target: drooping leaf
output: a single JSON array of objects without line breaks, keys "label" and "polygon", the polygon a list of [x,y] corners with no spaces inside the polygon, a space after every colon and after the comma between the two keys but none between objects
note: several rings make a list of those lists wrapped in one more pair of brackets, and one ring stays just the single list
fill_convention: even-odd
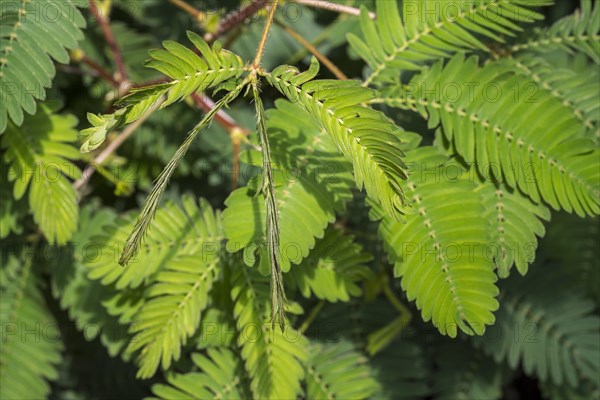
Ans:
[{"label": "drooping leaf", "polygon": [[70,114],[62,115],[54,114],[50,108],[40,105],[35,115],[27,118],[20,127],[10,122],[7,131],[3,134],[1,145],[5,150],[4,159],[8,164],[8,179],[13,182],[13,198],[20,199],[28,191],[29,204],[35,220],[50,243],[65,244],[77,229],[78,213],[77,195],[69,180],[80,178],[81,170],[72,162],[83,158],[73,145],[76,140],[77,132],[74,128],[78,120]]}]

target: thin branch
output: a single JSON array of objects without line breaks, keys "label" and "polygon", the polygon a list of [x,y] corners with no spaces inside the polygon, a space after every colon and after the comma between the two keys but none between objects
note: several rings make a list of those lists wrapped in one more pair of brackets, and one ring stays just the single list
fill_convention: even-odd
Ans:
[{"label": "thin branch", "polygon": [[[228,131],[233,148],[232,173],[232,190],[236,190],[239,177],[240,165],[239,156],[241,144],[245,137],[249,136],[250,132],[249,130],[238,125],[237,122],[224,111],[220,109],[215,116],[215,120],[224,128]],[[215,102],[207,96],[201,94],[193,94],[192,97],[197,107],[207,112],[214,108]]]},{"label": "thin branch", "polygon": [[197,20],[200,21],[205,18],[205,14],[201,11],[199,10],[187,3],[183,0],[169,0],[170,3],[183,10],[192,16]]},{"label": "thin branch", "polygon": [[[239,126],[236,121],[223,110],[219,110],[215,116],[215,120],[224,128],[229,132],[235,129],[239,129],[243,131],[248,132],[247,130]],[[212,99],[203,94],[194,93],[191,96],[195,103],[197,107],[207,112],[211,110],[214,107],[215,103]]]},{"label": "thin branch", "polygon": [[100,65],[86,56],[83,56],[80,60],[80,62],[86,65],[92,69],[97,75],[111,84],[117,88],[120,86],[120,83],[107,71]]},{"label": "thin branch", "polygon": [[[315,47],[319,45],[328,39],[331,33],[334,28],[335,23],[343,22],[351,17],[347,14],[341,14],[335,19],[334,23],[330,24],[323,29],[310,43]],[[309,52],[306,48],[302,48],[292,55],[286,62],[286,63],[290,65],[294,65],[301,61]]]},{"label": "thin branch", "polygon": [[234,11],[225,16],[220,22],[219,25],[214,33],[207,33],[204,38],[208,42],[214,41],[232,29],[236,27],[265,7],[268,1],[269,0],[254,0],[253,2],[238,11]]},{"label": "thin branch", "polygon": [[321,311],[325,304],[326,303],[322,300],[321,299],[311,311],[305,320],[304,320],[299,329],[299,333],[304,334]]},{"label": "thin branch", "polygon": [[328,69],[340,80],[348,80],[348,77],[326,56],[318,50],[318,49],[305,39],[297,32],[287,25],[283,23],[276,19],[275,22],[278,26],[282,27],[287,34],[288,34],[309,51]]},{"label": "thin branch", "polygon": [[260,68],[260,64],[264,53],[264,50],[268,35],[279,1],[280,0],[275,0],[271,6],[269,14],[263,31],[261,39],[258,46],[256,55],[252,66],[256,69]]},{"label": "thin branch", "polygon": [[117,67],[118,75],[115,79],[120,83],[128,82],[128,76],[123,58],[111,28],[108,17],[98,7],[95,0],[89,0],[89,7],[91,12],[100,25],[105,38],[113,55],[116,67]]},{"label": "thin branch", "polygon": [[387,274],[383,274],[383,282],[382,286],[383,292],[386,297],[402,316],[406,318],[406,322],[408,323],[412,317],[412,314],[408,307],[403,304],[394,293],[391,287],[391,283]]},{"label": "thin branch", "polygon": [[[333,3],[328,1],[320,0],[291,0],[294,2],[311,7],[316,8],[322,9],[334,12],[347,14],[355,16],[359,16],[361,11],[357,8],[340,4]],[[369,12],[370,19],[376,19],[376,14],[373,12]],[[393,1],[389,0],[387,1]]]},{"label": "thin branch", "polygon": [[81,177],[73,184],[74,188],[79,191],[84,187],[85,187],[98,167],[102,165],[110,155],[114,153],[151,115],[154,111],[158,109],[164,100],[161,99],[144,113],[140,118],[125,128],[120,135],[119,135],[107,145],[101,153],[97,155],[94,159],[84,170]]}]

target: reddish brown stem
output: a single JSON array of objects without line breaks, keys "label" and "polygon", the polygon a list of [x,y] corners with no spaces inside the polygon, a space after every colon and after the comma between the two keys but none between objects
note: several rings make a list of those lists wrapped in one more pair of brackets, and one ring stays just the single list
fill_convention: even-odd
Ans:
[{"label": "reddish brown stem", "polygon": [[83,56],[80,61],[84,64],[91,68],[97,75],[108,82],[112,85],[118,88],[120,84],[113,76],[100,65],[86,56]]},{"label": "reddish brown stem", "polygon": [[128,76],[123,58],[111,28],[109,20],[98,7],[95,0],[89,0],[89,7],[92,14],[99,24],[101,28],[106,41],[113,55],[119,76],[115,79],[120,83],[128,81]]},{"label": "reddish brown stem", "polygon": [[[236,190],[239,177],[240,164],[239,157],[241,141],[243,136],[247,136],[251,133],[246,129],[241,127],[227,114],[221,110],[215,115],[215,120],[228,131],[233,147],[232,190]],[[210,98],[195,94],[192,96],[198,108],[208,111],[213,108],[214,103]]]},{"label": "reddish brown stem", "polygon": [[268,4],[268,0],[254,0],[253,2],[238,11],[234,11],[225,16],[221,21],[215,32],[207,34],[204,38],[208,41],[213,41],[217,39],[246,20],[254,15]]},{"label": "reddish brown stem", "polygon": [[[235,120],[222,110],[218,111],[214,119],[223,127],[229,132],[235,129],[240,129],[239,125],[237,124]],[[207,112],[211,110],[214,106],[214,101],[206,96],[195,93],[191,96],[197,107]]]}]

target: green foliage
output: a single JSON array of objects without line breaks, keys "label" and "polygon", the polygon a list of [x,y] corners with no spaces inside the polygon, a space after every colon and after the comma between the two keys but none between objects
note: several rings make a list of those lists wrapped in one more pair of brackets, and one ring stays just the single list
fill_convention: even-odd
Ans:
[{"label": "green foliage", "polygon": [[600,72],[594,69],[590,70],[584,56],[571,57],[566,53],[558,52],[559,56],[554,59],[547,60],[537,55],[526,52],[514,59],[502,60],[512,68],[516,67],[518,72],[523,74],[543,88],[547,90],[564,104],[570,107],[574,117],[581,121],[590,132],[590,136],[595,137],[596,141],[600,136],[599,130],[600,112]]},{"label": "green foliage", "polygon": [[78,120],[71,115],[55,115],[50,108],[41,105],[35,115],[29,118],[19,127],[10,122],[1,142],[2,148],[6,150],[4,160],[8,165],[8,180],[13,182],[13,197],[17,200],[23,197],[28,190],[29,206],[36,222],[48,240],[53,243],[64,244],[70,239],[77,227],[78,212],[77,195],[68,178],[75,179],[80,177],[82,171],[72,162],[83,158],[72,144],[77,139],[77,132],[74,128]]},{"label": "green foliage", "polygon": [[266,280],[254,270],[250,270],[240,266],[231,271],[231,298],[234,304],[233,309],[237,327],[237,341],[247,374],[250,378],[250,387],[253,397],[268,399],[295,398],[300,392],[300,383],[305,373],[302,363],[308,358],[307,339],[299,332],[287,326],[285,330],[274,329],[266,322],[271,314],[268,287]]},{"label": "green foliage", "polygon": [[[477,340],[486,353],[493,355],[497,362],[506,360],[512,369],[521,363],[526,374],[534,374],[544,381],[550,381],[557,385],[568,385],[574,388],[587,380],[597,383],[600,370],[600,343],[597,339],[600,328],[600,319],[596,313],[594,303],[583,296],[581,287],[573,282],[569,276],[556,270],[553,264],[538,266],[524,278],[512,278],[503,283],[502,305],[497,314],[497,324],[487,335]],[[559,291],[564,294],[560,297],[554,295]]]},{"label": "green foliage", "polygon": [[[600,258],[600,249],[595,241],[600,234],[600,226],[598,218],[582,220],[571,215],[562,213],[555,216],[542,243],[542,251],[546,258],[557,264],[585,288],[586,294],[593,297],[597,304],[600,300],[600,270],[597,265]],[[565,236],[571,239],[568,243],[562,240]]]},{"label": "green foliage", "polygon": [[194,364],[201,372],[191,372],[184,374],[173,374],[167,378],[170,385],[157,384],[152,387],[157,399],[175,399],[180,398],[203,399],[213,398],[226,399],[243,399],[245,394],[239,390],[240,384],[240,365],[236,355],[231,350],[224,349],[207,349],[208,357],[201,354],[196,353],[191,356]]},{"label": "green foliage", "polygon": [[[281,267],[284,272],[290,271],[291,263],[299,264],[315,245],[315,238],[323,237],[327,224],[335,220],[335,206],[332,194],[316,182],[313,176],[303,177],[286,176],[284,172],[275,171],[273,178],[275,191],[279,204]],[[267,243],[265,222],[266,210],[263,202],[256,198],[256,194],[260,189],[260,177],[251,179],[247,187],[237,189],[227,200],[223,218],[225,233],[228,240],[227,247],[228,251],[238,251],[246,247],[251,253],[259,246],[260,253],[266,255],[260,259],[268,262],[268,256],[263,245]],[[261,271],[268,273],[268,263],[261,266]]]},{"label": "green foliage", "polygon": [[1,48],[0,63],[0,85],[2,89],[2,107],[0,111],[0,135],[6,130],[10,118],[17,127],[23,124],[25,116],[23,111],[34,116],[36,109],[36,100],[44,100],[46,96],[46,89],[50,87],[56,72],[53,60],[62,64],[69,63],[69,54],[66,49],[74,49],[83,37],[82,29],[85,25],[85,20],[77,7],[83,7],[88,3],[81,0],[52,0],[44,2],[20,0],[16,2],[4,2],[0,8],[0,43]]},{"label": "green foliage", "polygon": [[475,190],[482,196],[486,212],[484,218],[490,222],[489,230],[491,242],[496,244],[491,250],[500,277],[507,277],[512,266],[516,265],[517,270],[523,275],[527,273],[529,264],[533,263],[537,246],[537,237],[543,237],[546,229],[541,221],[550,219],[550,212],[543,204],[534,204],[518,190],[512,190],[501,184],[494,185],[482,183]]},{"label": "green foliage", "polygon": [[[267,121],[274,164],[291,180],[298,176],[310,177],[329,193],[335,204],[335,211],[342,214],[345,210],[347,202],[352,198],[351,189],[354,185],[351,162],[347,161],[325,129],[321,128],[317,120],[309,113],[296,104],[278,99],[275,103],[275,108],[267,110]],[[249,152],[247,157],[241,159],[251,165],[259,165],[257,156],[255,152]]]},{"label": "green foliage", "polygon": [[[409,152],[407,159],[415,167],[407,184],[409,196],[413,199],[417,213],[407,216],[406,224],[397,222],[378,211],[374,213],[378,218],[384,216],[380,229],[381,236],[395,265],[394,270],[395,275],[402,278],[402,286],[406,290],[409,300],[415,299],[425,321],[431,320],[441,333],[455,338],[458,329],[470,334],[483,334],[486,325],[494,324],[493,312],[498,308],[496,280],[493,263],[481,250],[486,244],[486,225],[481,216],[486,211],[474,189],[474,184],[468,181],[440,182],[446,157],[434,148],[425,147]],[[438,179],[428,180],[426,174],[431,174],[432,170]],[[456,229],[459,223],[462,229]]]},{"label": "green foliage", "polygon": [[[536,391],[550,399],[595,398],[600,390],[600,320],[597,216],[600,212],[600,100],[598,77],[600,7],[584,0],[581,9],[557,22],[571,3],[540,11],[548,0],[373,0],[361,2],[335,1],[346,13],[317,15],[312,4],[287,3],[258,11],[253,20],[239,16],[262,2],[226,3],[208,0],[198,12],[181,2],[143,1],[130,10],[124,2],[96,2],[105,19],[82,32],[85,1],[52,0],[43,4],[61,11],[50,27],[48,19],[32,24],[36,2],[25,0],[1,7],[3,111],[0,115],[0,235],[2,239],[0,384],[1,399],[199,398],[328,399],[497,399]],[[240,21],[216,41],[209,39],[220,21]],[[51,84],[58,101],[35,104]],[[293,42],[288,28],[297,29],[310,44]],[[87,113],[90,126],[77,126]],[[296,9],[303,21],[291,21]]]},{"label": "green foliage", "polygon": [[310,257],[305,259],[299,266],[294,268],[285,276],[289,278],[290,286],[297,287],[304,297],[309,298],[313,296],[329,302],[335,302],[339,301],[346,302],[352,297],[360,296],[362,292],[361,287],[357,284],[371,277],[372,273],[366,264],[373,258],[354,242],[353,238],[334,228],[329,228],[322,239],[317,242],[315,249]]},{"label": "green foliage", "polygon": [[406,211],[407,202],[399,181],[406,179],[405,165],[402,159],[402,131],[391,122],[384,114],[361,105],[375,97],[376,92],[362,87],[358,81],[343,81],[311,80],[318,71],[316,60],[313,59],[310,70],[302,73],[288,66],[279,67],[267,76],[268,81],[291,101],[295,102],[316,118],[321,128],[327,131],[344,156],[353,163],[354,178],[359,189],[363,189],[385,209],[386,213],[398,217]]},{"label": "green foliage", "polygon": [[118,318],[110,314],[102,303],[109,301],[115,295],[113,287],[104,285],[87,277],[88,269],[85,264],[101,255],[100,250],[93,238],[102,233],[102,229],[115,221],[116,217],[113,211],[105,208],[95,212],[93,208],[98,204],[93,204],[80,210],[79,228],[73,236],[71,246],[63,248],[47,247],[47,253],[57,255],[50,260],[47,268],[51,273],[51,288],[53,296],[59,301],[60,307],[68,312],[69,318],[75,322],[76,328],[82,332],[85,339],[90,341],[99,337],[109,354],[113,357],[121,352],[125,345],[127,327],[119,323]]},{"label": "green foliage", "polygon": [[585,54],[597,64],[600,64],[600,7],[596,1],[592,7],[592,1],[582,1],[580,10],[573,14],[558,21],[550,27],[541,30],[529,40],[514,46],[512,51],[524,51],[543,52],[552,51],[560,48],[573,53],[578,53]]},{"label": "green foliage", "polygon": [[[350,165],[339,153],[335,145],[327,134],[310,115],[297,106],[279,99],[276,103],[277,108],[268,111],[268,124],[274,169],[273,177],[278,205],[280,233],[280,254],[279,261],[284,272],[289,272],[292,263],[299,264],[315,246],[315,239],[323,237],[327,225],[335,221],[336,212],[343,211],[348,200],[351,196],[350,188],[353,184]],[[265,252],[264,245],[266,241],[265,208],[263,204],[255,195],[259,187],[259,176],[251,179],[246,187],[234,191],[225,202],[227,207],[222,215],[225,233],[228,240],[227,249],[233,252],[246,249],[246,262],[254,264],[254,251]],[[256,151],[248,151],[240,157],[249,165],[262,166],[263,156]],[[267,263],[260,266],[264,274],[268,272]],[[266,261],[267,257],[261,257],[262,262]]]},{"label": "green foliage", "polygon": [[[113,114],[103,115],[88,114],[88,119],[92,127],[81,131],[80,135],[83,141],[81,152],[89,152],[99,147],[104,141],[108,132],[135,121],[154,106],[159,105],[163,108],[196,92],[225,85],[226,83],[239,77],[244,71],[243,61],[237,56],[221,48],[220,42],[216,42],[212,49],[196,34],[188,31],[188,36],[202,56],[202,58],[191,50],[178,43],[171,41],[166,41],[162,44],[166,49],[157,49],[150,51],[151,60],[147,61],[147,66],[163,73],[173,80],[169,82],[131,90],[130,94],[118,103],[123,106]],[[161,103],[162,96],[166,96],[166,100]]]},{"label": "green foliage", "polygon": [[0,272],[0,320],[2,328],[2,343],[0,350],[2,361],[0,369],[0,395],[3,399],[46,398],[51,390],[48,380],[56,379],[57,375],[56,365],[60,363],[62,345],[58,325],[47,309],[37,277],[32,270],[33,258],[23,253],[15,255],[8,254],[3,251],[1,255],[3,268]]},{"label": "green foliage", "polygon": [[514,36],[513,32],[522,29],[513,22],[533,22],[543,18],[541,14],[531,11],[532,7],[548,5],[549,0],[511,0],[507,1],[489,0],[472,1],[468,0],[449,1],[439,0],[404,0],[401,20],[396,1],[377,1],[377,14],[384,17],[372,22],[365,7],[362,10],[360,20],[365,41],[352,34],[348,35],[348,40],[357,53],[364,58],[371,70],[365,81],[365,86],[375,82],[384,83],[397,80],[399,76],[398,70],[420,70],[423,62],[448,57],[454,53],[474,50],[488,51],[487,47],[477,36],[499,42],[505,42],[500,35]]},{"label": "green foliage", "polygon": [[203,119],[189,132],[185,140],[178,149],[161,174],[146,201],[139,217],[131,233],[128,238],[118,263],[123,266],[128,263],[137,252],[145,235],[148,231],[150,222],[154,217],[163,193],[166,189],[170,178],[180,161],[185,155],[198,134],[209,124],[219,110],[237,97],[243,88],[244,83],[237,86],[215,105],[213,109],[207,113]]},{"label": "green foliage", "polygon": [[[207,305],[208,293],[217,274],[218,258],[198,261],[198,257],[189,256],[178,258],[172,262],[166,270],[159,273],[153,286],[149,288],[147,293],[148,301],[142,307],[136,319],[135,329],[140,331],[134,336],[132,344],[128,347],[128,351],[135,351],[141,349],[141,360],[140,377],[151,377],[155,372],[160,358],[164,370],[170,366],[171,358],[179,359],[181,346],[196,330],[200,322],[201,313]],[[200,256],[205,259],[206,254]]]},{"label": "green foliage", "polygon": [[307,388],[306,397],[312,399],[329,399],[338,398],[343,399],[368,398],[377,392],[379,388],[363,356],[355,351],[351,343],[347,342],[342,342],[335,344],[326,345],[318,344],[312,345],[309,349],[311,356],[307,363]]},{"label": "green foliage", "polygon": [[380,383],[380,391],[373,397],[377,399],[401,400],[406,399],[423,398],[429,396],[431,392],[428,381],[431,373],[426,362],[423,352],[420,346],[405,338],[401,338],[394,341],[383,351],[374,356],[370,361],[372,368],[375,372],[377,381]]},{"label": "green foliage", "polygon": [[219,256],[219,244],[222,237],[219,214],[214,212],[208,203],[201,201],[199,206],[190,198],[185,198],[181,207],[169,204],[157,213],[154,228],[136,259],[126,268],[119,266],[116,259],[118,252],[114,245],[122,242],[131,228],[131,218],[121,221],[97,241],[103,245],[100,255],[88,261],[89,276],[94,279],[100,279],[103,284],[115,283],[116,288],[143,288],[143,304],[138,305],[131,330],[135,334],[126,351],[132,353],[141,350],[139,376],[146,378],[154,375],[160,362],[164,369],[170,366],[172,359],[180,359],[181,347],[198,328],[202,311],[206,308],[211,287],[218,275],[220,263]]},{"label": "green foliage", "polygon": [[[414,78],[408,86],[391,88],[380,101],[387,104],[417,111],[428,120],[429,127],[433,128],[442,125],[445,136],[453,143],[456,152],[468,163],[474,163],[483,177],[505,182],[510,188],[517,188],[529,196],[534,202],[545,201],[556,210],[562,209],[583,216],[600,214],[600,170],[595,166],[598,159],[598,149],[591,140],[585,138],[582,126],[564,104],[545,90],[499,63],[491,63],[479,68],[477,56],[465,59],[463,55],[456,55],[445,65],[441,62]],[[450,86],[465,88],[468,82],[477,82],[473,90],[460,90],[449,95],[442,95]],[[496,87],[501,96],[492,99],[486,91],[492,84]]]}]

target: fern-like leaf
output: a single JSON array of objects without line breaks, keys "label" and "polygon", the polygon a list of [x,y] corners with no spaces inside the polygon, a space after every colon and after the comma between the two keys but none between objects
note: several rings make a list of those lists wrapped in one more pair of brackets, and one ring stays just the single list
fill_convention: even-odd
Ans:
[{"label": "fern-like leaf", "polygon": [[271,284],[271,320],[274,327],[278,318],[281,331],[283,332],[285,325],[285,291],[283,285],[283,278],[280,261],[280,230],[278,204],[275,193],[275,187],[273,173],[273,161],[271,155],[271,151],[265,118],[265,112],[263,103],[258,88],[258,81],[254,80],[251,85],[254,99],[257,121],[257,130],[260,138],[261,148],[261,152],[263,160],[262,167],[262,174],[261,191],[263,195],[266,213],[266,224],[265,224],[267,243],[266,243],[268,259],[270,263]]},{"label": "fern-like leaf", "polygon": [[272,325],[269,320],[270,316],[270,297],[267,279],[258,274],[256,270],[249,269],[243,265],[235,265],[231,273],[231,297],[234,303],[234,314],[236,319],[238,336],[237,342],[241,349],[241,355],[244,360],[246,373],[250,376],[250,387],[254,398],[267,399],[287,399],[296,398],[300,391],[300,383],[304,376],[303,362],[307,360],[307,339],[301,334],[288,325],[283,333],[280,329],[272,329]]},{"label": "fern-like leaf", "polygon": [[[80,209],[79,228],[73,236],[71,247],[60,248],[60,256],[53,258],[48,266],[51,286],[53,296],[59,301],[60,307],[68,312],[69,317],[74,323],[77,329],[81,330],[85,339],[89,341],[99,338],[111,358],[120,353],[126,345],[127,336],[127,327],[121,324],[116,316],[110,314],[103,304],[111,299],[117,292],[112,285],[106,286],[87,277],[88,269],[84,263],[93,259],[101,254],[97,243],[92,238],[101,233],[103,228],[113,223],[116,217],[112,211],[106,208],[100,208],[96,202]],[[57,252],[57,248],[47,248],[48,255]]]},{"label": "fern-like leaf", "polygon": [[592,138],[600,141],[600,73],[596,67],[590,65],[584,57],[570,57],[565,55],[562,62],[550,59],[547,60],[536,54],[524,53],[513,59],[506,59],[499,61],[507,64],[518,72],[526,76],[570,108],[575,118],[579,120],[589,131]]},{"label": "fern-like leaf", "polygon": [[0,135],[7,127],[9,117],[18,128],[24,122],[24,112],[33,115],[36,111],[36,100],[45,100],[46,89],[50,86],[56,71],[52,60],[65,64],[69,62],[69,54],[67,50],[75,48],[83,37],[82,29],[87,23],[76,6],[83,7],[88,3],[80,0],[49,0],[45,2],[22,0],[14,2],[3,2],[0,6],[0,84],[2,91],[2,106],[0,110]]},{"label": "fern-like leaf", "polygon": [[172,373],[166,377],[169,384],[157,384],[153,385],[152,390],[155,395],[152,399],[176,400],[181,399],[194,399],[198,400],[209,399],[244,399],[245,395],[242,389],[241,374],[241,365],[235,354],[227,348],[207,349],[207,356],[197,353],[191,355],[194,365],[199,368],[200,372],[189,372],[185,374]]},{"label": "fern-like leaf", "polygon": [[546,231],[542,221],[550,219],[550,211],[542,204],[534,204],[518,190],[509,189],[504,184],[480,183],[475,190],[481,195],[486,209],[484,219],[490,221],[489,236],[493,244],[490,248],[490,254],[494,260],[500,277],[507,277],[513,265],[516,265],[517,270],[523,275],[527,273],[528,267],[535,259],[538,237],[543,237]]},{"label": "fern-like leaf", "polygon": [[581,9],[570,15],[558,21],[551,27],[541,30],[529,40],[519,44],[514,45],[510,50],[513,52],[525,51],[543,53],[561,48],[570,52],[574,52],[586,54],[590,58],[597,64],[600,64],[600,7],[597,2],[583,0],[581,3]]},{"label": "fern-like leaf", "polygon": [[[209,292],[220,271],[219,249],[222,239],[220,214],[215,212],[205,200],[201,200],[199,206],[190,197],[185,197],[181,207],[169,203],[157,213],[155,228],[150,234],[143,250],[138,253],[139,257],[126,268],[120,267],[114,259],[124,238],[130,228],[131,219],[123,219],[106,234],[95,239],[101,244],[101,254],[86,262],[91,279],[100,279],[105,285],[114,283],[117,289],[139,288],[143,290],[143,302],[135,307],[126,306],[116,313],[134,312],[134,315],[120,317],[131,323],[132,340],[126,350],[129,355],[141,349],[139,354],[140,368],[138,376],[144,378],[152,377],[160,364],[166,370],[172,361],[180,358],[182,345],[196,332],[200,323],[201,313],[207,306]],[[106,306],[114,309],[118,302],[125,303],[125,298],[115,298],[113,306]]]},{"label": "fern-like leaf", "polygon": [[48,241],[60,244],[66,243],[77,229],[78,212],[77,195],[68,178],[75,179],[80,178],[81,172],[73,161],[81,159],[81,155],[71,143],[76,142],[77,132],[74,128],[78,120],[71,115],[55,115],[49,107],[41,105],[34,116],[27,118],[20,127],[10,122],[7,130],[2,137],[1,147],[5,149],[4,159],[9,164],[8,177],[13,183],[13,197],[20,200],[29,188],[29,204],[36,222],[40,227]]},{"label": "fern-like leaf", "polygon": [[[425,354],[419,346],[409,339],[410,333],[415,332],[405,321],[403,326],[406,330],[402,336],[387,342],[387,347],[373,356],[369,356],[368,360],[369,368],[365,369],[377,382],[380,387],[378,391],[368,398],[396,400],[428,397],[431,393],[428,380],[431,373],[427,365]],[[324,344],[324,348],[328,348],[327,343],[333,342],[342,345],[348,342],[353,342],[355,349],[354,354],[362,356],[368,344],[373,333],[379,331],[397,315],[398,311],[387,302],[379,299],[370,303],[364,301],[352,300],[348,303],[326,304],[306,333],[310,339]]]},{"label": "fern-like leaf", "polygon": [[[288,272],[292,264],[299,264],[315,245],[315,238],[322,238],[327,225],[335,220],[335,213],[343,211],[348,201],[352,196],[351,189],[354,184],[351,173],[351,164],[346,161],[328,135],[307,112],[289,101],[279,100],[276,104],[276,109],[267,110],[267,123],[273,161],[276,197],[278,201],[280,232],[280,260],[282,271]],[[227,207],[223,214],[224,229],[228,240],[227,249],[232,252],[247,248],[247,252],[254,252],[257,248],[263,254],[266,236],[265,221],[266,216],[264,204],[256,198],[255,193],[260,187],[259,176],[250,180],[248,187],[233,192],[226,201]],[[252,150],[241,153],[240,159],[250,165],[260,168],[263,164],[263,158],[260,152]],[[260,268],[265,274],[269,271],[263,261]],[[253,263],[253,257],[247,257],[248,264]]]},{"label": "fern-like leaf", "polygon": [[[431,320],[441,333],[455,338],[458,328],[469,334],[483,334],[486,325],[494,324],[493,311],[499,307],[495,298],[498,293],[492,260],[485,255],[487,230],[486,223],[481,217],[484,213],[484,208],[479,197],[474,190],[475,184],[465,180],[450,181],[444,179],[446,156],[433,147],[424,147],[410,152],[407,156],[410,164],[414,167],[407,185],[417,213],[407,216],[406,224],[398,223],[387,217],[381,223],[380,232],[390,256],[395,265],[395,275],[402,278],[402,287],[406,290],[409,300],[415,299],[425,321]],[[381,213],[376,209],[375,216],[380,217]]]},{"label": "fern-like leaf", "polygon": [[306,364],[306,397],[310,399],[365,399],[370,398],[379,390],[379,386],[374,377],[374,373],[369,367],[367,358],[355,350],[351,342],[344,341],[333,344],[312,344],[309,349],[310,357]]},{"label": "fern-like leaf", "polygon": [[557,384],[566,384],[575,387],[585,379],[597,382],[600,375],[600,318],[596,315],[594,303],[584,298],[581,294],[582,288],[566,275],[558,270],[554,264],[536,267],[525,277],[511,277],[502,284],[502,305],[497,314],[497,324],[489,333],[488,337],[478,338],[477,343],[497,361],[506,360],[511,368],[515,368],[520,362],[527,374],[534,374],[543,381],[549,380]]},{"label": "fern-like leaf", "polygon": [[354,242],[353,237],[345,235],[340,229],[330,228],[325,233],[324,238],[318,241],[312,253],[297,267],[290,270],[286,277],[292,287],[297,287],[305,298],[309,298],[313,295],[318,298],[333,302],[341,301],[345,302],[350,300],[351,296],[359,296],[363,293],[359,283],[372,275],[371,271],[365,264],[373,258]]},{"label": "fern-like leaf", "polygon": [[427,398],[431,393],[429,379],[431,372],[428,367],[426,358],[422,348],[404,336],[391,343],[387,348],[370,359],[370,363],[375,373],[376,378],[381,387],[379,392],[373,397],[374,399],[389,400],[406,400],[418,398]]},{"label": "fern-like leaf", "polygon": [[543,18],[541,14],[535,12],[530,8],[552,4],[547,0],[403,0],[403,12],[401,20],[396,1],[378,0],[376,4],[378,17],[376,21],[371,20],[365,7],[362,10],[360,18],[364,41],[353,34],[348,34],[348,41],[355,51],[364,58],[371,70],[363,85],[367,86],[375,82],[398,81],[401,70],[420,70],[423,62],[448,57],[457,52],[470,50],[490,51],[475,35],[480,35],[498,42],[504,41],[500,35],[514,36],[513,32],[522,30],[515,22],[533,22]]},{"label": "fern-like leaf", "polygon": [[[346,204],[352,197],[351,191],[355,184],[352,175],[352,164],[339,152],[338,148],[326,131],[321,127],[315,117],[298,105],[284,100],[280,99],[275,102],[275,108],[267,110],[267,123],[269,131],[272,157],[275,165],[291,178],[300,175],[312,177],[329,192],[333,194],[335,200],[336,212],[341,213],[345,210]],[[247,153],[253,157],[245,157],[244,161],[252,165],[260,166],[255,152]]]},{"label": "fern-like leaf", "polygon": [[214,213],[209,205],[203,199],[198,207],[192,198],[184,197],[181,207],[169,202],[159,209],[153,227],[137,255],[131,262],[129,266],[124,268],[117,263],[117,257],[133,225],[134,219],[132,215],[125,216],[117,221],[117,223],[105,229],[105,233],[94,238],[95,242],[102,248],[99,255],[86,261],[90,278],[99,280],[106,285],[115,283],[117,289],[136,288],[153,282],[156,275],[167,269],[174,260],[194,256],[199,259],[207,251],[217,252],[223,237],[221,229],[219,215]]},{"label": "fern-like leaf", "polygon": [[311,67],[308,71],[299,74],[295,67],[281,66],[266,75],[268,81],[291,101],[296,103],[316,118],[319,124],[331,137],[342,153],[353,165],[355,181],[359,189],[365,188],[370,197],[379,203],[387,214],[400,218],[407,210],[407,203],[400,182],[406,178],[406,174],[401,141],[402,131],[383,114],[363,105],[376,95],[375,91],[362,87],[358,81],[337,81],[319,80],[307,82],[317,73],[317,62],[313,60]]},{"label": "fern-like leaf", "polygon": [[163,108],[192,94],[216,87],[228,81],[234,81],[242,75],[245,69],[243,62],[240,57],[222,48],[219,42],[215,42],[212,48],[199,36],[192,32],[188,32],[188,37],[202,56],[200,56],[177,42],[169,41],[162,42],[165,49],[156,49],[150,51],[151,60],[146,65],[172,78],[171,82],[133,89],[130,94],[117,103],[123,107],[112,114],[102,115],[87,114],[91,127],[81,131],[80,136],[84,142],[81,148],[83,152],[92,151],[101,145],[110,131],[133,122],[138,119],[147,111],[154,106],[166,95],[166,100],[159,106]]},{"label": "fern-like leaf", "polygon": [[140,363],[139,377],[148,378],[154,375],[160,363],[165,370],[170,367],[172,360],[178,360],[181,355],[181,347],[198,328],[202,311],[206,308],[208,301],[208,295],[219,271],[219,257],[207,252],[199,255],[178,257],[170,262],[168,268],[157,274],[156,281],[147,291],[146,296],[148,298],[136,317],[133,329],[136,333],[127,349],[128,353],[142,350],[139,357]]},{"label": "fern-like leaf", "polygon": [[[555,209],[562,209],[582,216],[600,214],[600,185],[599,150],[593,141],[587,138],[581,124],[564,104],[549,93],[513,70],[497,63],[491,63],[479,68],[477,57],[465,58],[458,54],[445,66],[440,62],[424,73],[414,78],[409,86],[389,89],[379,101],[394,106],[415,110],[427,119],[431,128],[441,125],[444,133],[468,164],[474,163],[482,176],[504,182],[511,188],[518,188],[538,203],[542,199]],[[459,89],[446,97],[441,94],[450,87]],[[498,89],[494,98],[487,92],[492,85]],[[470,91],[467,86],[473,82],[478,82]],[[522,92],[515,95],[515,87]]]},{"label": "fern-like leaf", "polygon": [[[316,182],[314,176],[302,177],[290,177],[279,171],[275,171],[274,176],[275,191],[279,202],[280,248],[280,261],[282,271],[289,272],[292,263],[298,264],[307,256],[316,243],[315,238],[323,237],[327,225],[335,220],[335,206],[333,195]],[[248,187],[238,189],[231,194],[225,203],[227,207],[223,214],[223,221],[225,233],[228,240],[227,245],[227,250],[233,252],[244,249],[248,252],[253,252],[258,249],[261,255],[261,271],[266,274],[269,270],[268,265],[269,257],[264,246],[267,240],[265,223],[266,213],[264,202],[256,198],[255,194],[260,188],[260,176],[250,180]],[[248,263],[253,263],[252,257],[247,257]]]},{"label": "fern-like leaf", "polygon": [[37,286],[37,280],[32,270],[33,257],[28,259],[23,252],[19,257],[0,254],[4,266],[0,270],[0,320],[3,330],[0,348],[0,398],[5,399],[37,399],[46,398],[50,392],[49,381],[55,380],[58,376],[56,366],[61,360],[62,343],[57,323],[46,306],[43,294]]}]

